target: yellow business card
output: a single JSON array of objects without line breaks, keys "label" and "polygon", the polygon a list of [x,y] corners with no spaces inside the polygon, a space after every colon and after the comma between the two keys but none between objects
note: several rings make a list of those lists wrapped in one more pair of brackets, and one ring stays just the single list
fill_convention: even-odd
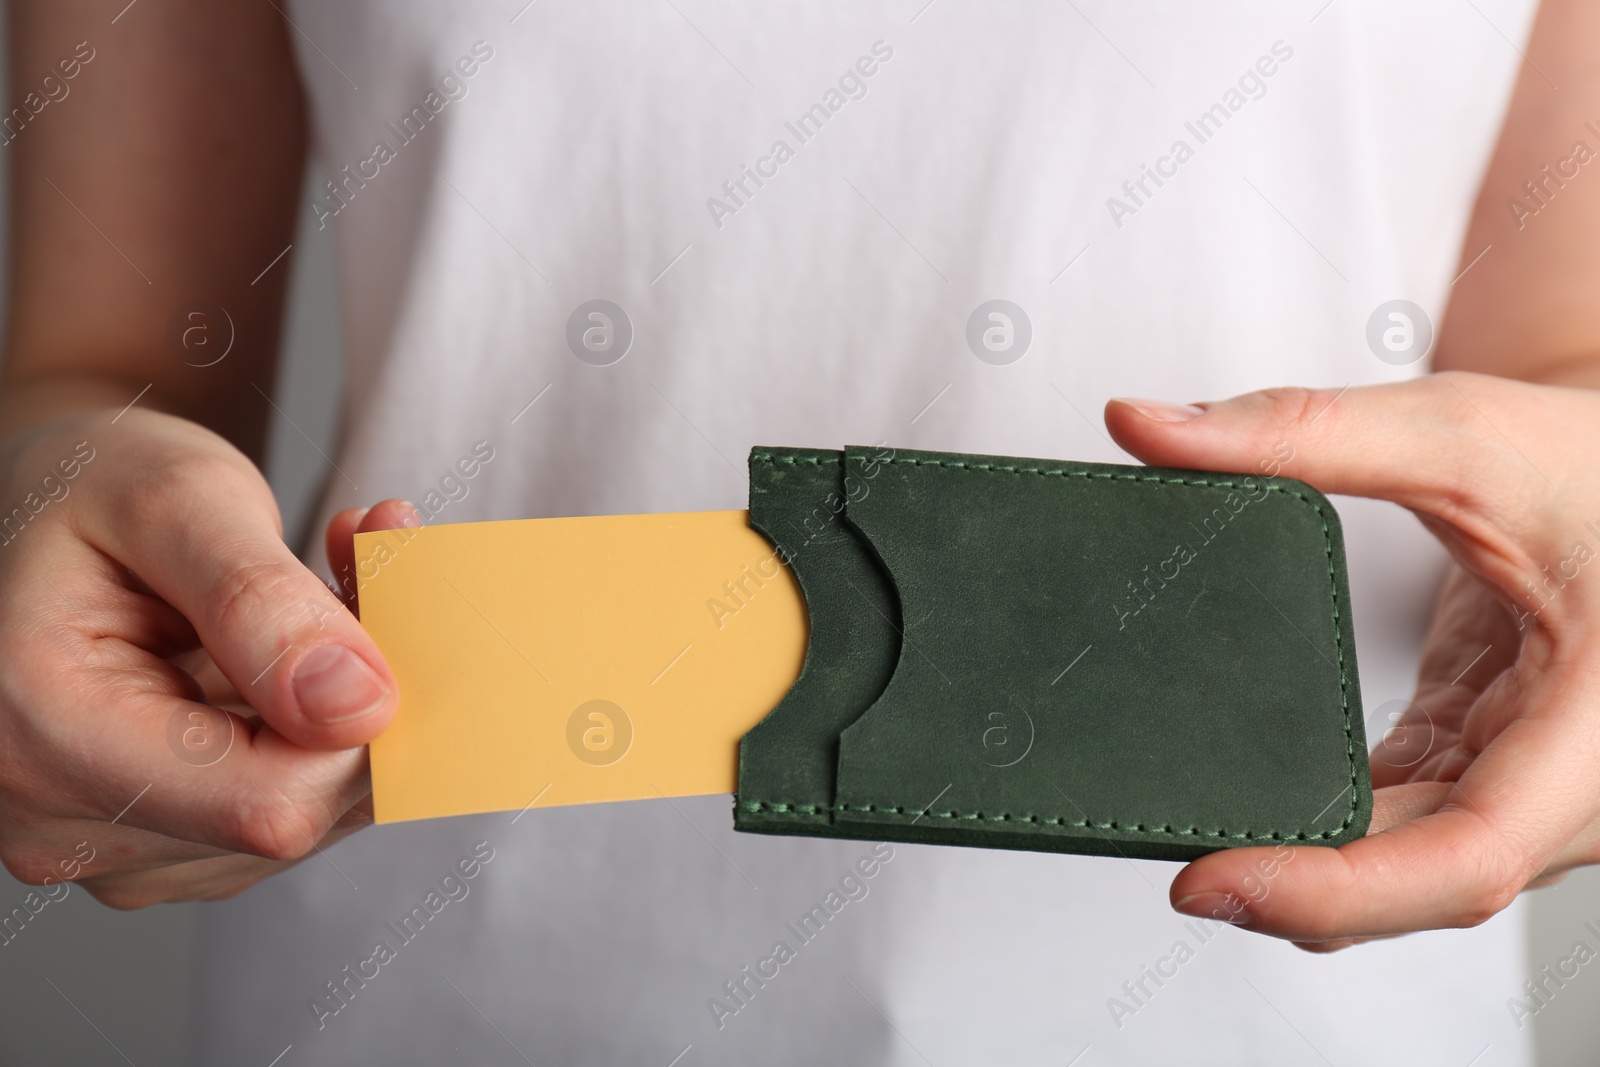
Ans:
[{"label": "yellow business card", "polygon": [[482,522],[357,534],[356,557],[361,620],[385,656],[400,686],[397,719],[370,747],[376,821],[381,822],[546,806],[734,791],[739,739],[777,704],[799,675],[807,647],[807,617],[800,589],[770,543],[748,525],[747,511],[733,511]]}]

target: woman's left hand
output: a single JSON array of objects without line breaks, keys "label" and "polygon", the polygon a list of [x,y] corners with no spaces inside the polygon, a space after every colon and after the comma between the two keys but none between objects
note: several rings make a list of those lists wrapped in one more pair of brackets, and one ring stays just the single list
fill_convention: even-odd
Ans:
[{"label": "woman's left hand", "polygon": [[1423,653],[1412,709],[1371,756],[1376,806],[1370,835],[1337,849],[1300,846],[1289,861],[1265,862],[1277,850],[1239,847],[1210,854],[1186,866],[1173,881],[1170,898],[1179,912],[1206,917],[1226,915],[1243,927],[1323,951],[1418,930],[1478,925],[1505,908],[1520,893],[1574,867],[1600,860],[1600,393],[1449,371],[1402,383],[1334,391],[1275,389],[1197,406],[1114,400],[1106,407],[1106,424],[1120,445],[1150,465],[1297,477],[1325,492],[1386,499],[1412,509],[1457,563],[1441,593]]}]

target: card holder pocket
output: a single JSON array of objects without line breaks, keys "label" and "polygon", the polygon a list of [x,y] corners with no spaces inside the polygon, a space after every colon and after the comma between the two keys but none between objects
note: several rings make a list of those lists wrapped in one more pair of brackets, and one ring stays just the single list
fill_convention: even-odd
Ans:
[{"label": "card holder pocket", "polygon": [[844,455],[837,451],[756,448],[750,455],[750,524],[773,544],[800,584],[810,621],[807,653],[799,677],[780,703],[741,739],[735,825],[742,830],[837,836],[831,831],[840,734],[876,700],[890,680],[900,652],[899,605],[889,579],[859,533],[843,519],[849,498],[869,492],[871,466],[850,474]]},{"label": "card holder pocket", "polygon": [[751,521],[790,563],[806,598],[811,634],[805,668],[789,694],[741,743],[735,824],[741,830],[1180,859],[1226,847],[1278,843],[1336,845],[1366,832],[1371,802],[1343,548],[1337,514],[1322,494],[1297,481],[1188,471],[866,448],[836,452],[759,448],[751,454]]}]

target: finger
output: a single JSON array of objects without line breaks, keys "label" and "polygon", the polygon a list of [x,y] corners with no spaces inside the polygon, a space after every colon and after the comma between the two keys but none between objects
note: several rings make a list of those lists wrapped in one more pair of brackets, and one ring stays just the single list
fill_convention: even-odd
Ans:
[{"label": "finger", "polygon": [[[1450,372],[1399,383],[1337,390],[1273,389],[1200,405],[1177,406],[1150,401],[1112,400],[1105,409],[1106,426],[1119,444],[1143,461],[1152,465],[1298,478],[1325,492],[1373,497],[1399,503],[1457,531],[1459,544],[1488,557],[1504,557],[1490,577],[1520,590],[1519,576],[1533,568],[1517,545],[1545,547],[1546,511],[1556,492],[1543,473],[1559,478],[1564,465],[1540,454],[1538,468],[1522,453],[1504,445],[1504,433],[1527,437],[1524,423],[1542,424],[1550,419],[1549,405],[1566,399],[1533,392],[1537,386]],[[1482,558],[1472,568],[1482,572]]]},{"label": "finger", "polygon": [[[1569,841],[1596,816],[1592,769],[1600,743],[1595,726],[1578,716],[1561,717],[1559,705],[1569,701],[1590,702],[1596,697],[1567,670],[1548,671],[1549,687],[1534,693],[1505,693],[1526,708],[1524,717],[1504,730],[1454,786],[1422,783],[1380,791],[1379,832],[1336,849],[1305,847],[1279,850],[1237,849],[1206,855],[1181,871],[1171,887],[1174,906],[1185,914],[1208,915],[1229,900],[1239,905],[1230,920],[1267,934],[1302,942],[1403,933],[1423,929],[1477,925],[1501,910],[1551,863],[1561,842]],[[1268,856],[1279,859],[1268,872],[1261,867]],[[1437,802],[1436,810],[1411,819]]]},{"label": "finger", "polygon": [[422,523],[420,512],[410,502],[400,499],[387,499],[368,509],[346,509],[331,519],[326,536],[326,550],[339,595],[348,609],[358,617],[358,586],[353,539],[355,534],[382,530],[421,527]]},{"label": "finger", "polygon": [[321,581],[294,556],[278,536],[278,515],[270,491],[253,470],[238,470],[231,460],[209,457],[175,462],[157,476],[122,489],[115,508],[89,510],[84,523],[89,541],[127,566],[190,621],[217,665],[249,703],[284,737],[309,748],[345,748],[367,743],[392,719],[396,702],[394,680],[372,640]]},{"label": "finger", "polygon": [[1456,782],[1485,746],[1522,713],[1515,701],[1497,698],[1498,689],[1511,681],[1507,676],[1522,648],[1522,635],[1516,631],[1505,604],[1461,568],[1452,566],[1440,593],[1419,665],[1417,691],[1398,718],[1392,717],[1371,753],[1372,781],[1376,788],[1412,781]]},{"label": "finger", "polygon": [[1418,668],[1418,686],[1420,693],[1460,685],[1481,690],[1493,677],[1512,666],[1521,647],[1522,633],[1505,605],[1476,578],[1452,564],[1439,591]]},{"label": "finger", "polygon": [[[297,860],[272,860],[246,855],[227,855],[136,872],[85,877],[79,883],[102,903],[120,910],[129,910],[169,902],[225,899],[234,896],[272,875],[296,865]],[[317,843],[316,854],[338,871],[336,862],[326,856],[326,850],[363,827],[357,825],[334,828]]]},{"label": "finger", "polygon": [[329,522],[325,533],[324,546],[336,593],[347,609],[354,612],[356,590],[353,545],[353,537],[360,522],[367,512],[368,508],[347,508],[337,513]]},{"label": "finger", "polygon": [[1333,850],[1304,846],[1279,850],[1259,848],[1233,849],[1203,857],[1181,871],[1170,890],[1173,907],[1182,914],[1223,919],[1254,931],[1297,942],[1323,942],[1449,926],[1476,925],[1508,902],[1485,894],[1486,906],[1474,907],[1475,896],[1459,885],[1459,872],[1451,867],[1470,855],[1473,868],[1481,865],[1478,827],[1465,812],[1439,813]]},{"label": "finger", "polygon": [[171,662],[189,675],[200,685],[203,696],[193,698],[247,717],[254,717],[255,713],[244,700],[233,685],[221,672],[204,648],[198,648],[190,652],[171,658]]},{"label": "finger", "polygon": [[[237,853],[222,848],[197,843],[145,830],[122,822],[114,823],[76,819],[54,819],[25,827],[9,826],[5,834],[5,865],[21,883],[39,885],[153,870]],[[372,795],[368,792],[335,821],[316,847],[325,848],[329,842],[373,823]]]},{"label": "finger", "polygon": [[1369,837],[1435,813],[1448,801],[1455,788],[1454,783],[1427,781],[1392,786],[1375,790],[1373,813],[1368,833]]},{"label": "finger", "polygon": [[423,525],[420,511],[407,500],[396,498],[391,498],[380,502],[367,511],[354,532],[362,533],[393,529],[416,528]]},{"label": "finger", "polygon": [[61,630],[110,639],[103,650],[115,656],[114,649],[131,646],[147,650],[160,657],[179,656],[200,646],[198,637],[184,616],[154,595],[113,560],[88,545],[76,540],[48,545],[41,559],[14,576],[16,594],[0,605],[0,629],[38,627],[42,622]]},{"label": "finger", "polygon": [[1543,877],[1537,882],[1540,886],[1557,883],[1574,869],[1600,864],[1600,821],[1587,826],[1563,846],[1550,862]]},{"label": "finger", "polygon": [[6,702],[29,709],[28,761],[10,760],[0,778],[0,803],[11,815],[0,828],[0,853],[24,865],[56,861],[54,855],[14,854],[3,846],[23,830],[59,818],[112,823],[219,849],[278,858],[297,858],[368,792],[366,749],[309,750],[289,742],[259,718],[228,714],[208,704],[195,679],[164,658],[91,627],[40,622],[67,609],[57,596],[47,593],[14,601],[31,605],[35,616],[0,628]]},{"label": "finger", "polygon": [[1402,935],[1386,935],[1384,936],[1334,939],[1330,941],[1304,941],[1292,942],[1296,947],[1313,954],[1329,954],[1341,951],[1356,946],[1382,941],[1393,940]]},{"label": "finger", "polygon": [[4,835],[5,866],[15,879],[25,884],[42,885],[180,864],[230,854],[226,850],[166,836],[126,825],[80,819],[55,819],[21,828],[11,827]]},{"label": "finger", "polygon": [[[288,741],[259,719],[247,719],[175,697],[141,693],[107,698],[97,705],[108,710],[92,750],[85,751],[69,728],[42,731],[34,748],[40,772],[58,784],[50,799],[52,809],[68,818],[142,830],[171,842],[142,839],[107,840],[108,856],[127,846],[136,868],[149,858],[161,863],[193,860],[207,855],[206,849],[286,861],[303,857],[332,827],[370,822],[370,812],[359,807],[371,789],[365,748],[326,751],[306,750]],[[29,861],[47,862],[55,849],[16,853],[9,835],[5,845],[8,865],[17,854]],[[203,730],[205,744],[185,745],[179,735]],[[25,791],[26,783],[6,787]]]},{"label": "finger", "polygon": [[1461,733],[1462,725],[1479,693],[1462,687],[1448,688],[1416,694],[1397,718],[1381,724],[1369,723],[1369,729],[1378,735],[1368,757],[1373,787],[1379,791],[1408,783],[1448,784],[1457,781],[1470,765],[1478,750],[1465,748]]},{"label": "finger", "polygon": [[84,878],[79,884],[102,904],[120,910],[134,910],[161,903],[218,900],[231,898],[270,876],[295,865],[289,861],[274,861],[246,855],[227,855],[221,857],[137,873]]}]

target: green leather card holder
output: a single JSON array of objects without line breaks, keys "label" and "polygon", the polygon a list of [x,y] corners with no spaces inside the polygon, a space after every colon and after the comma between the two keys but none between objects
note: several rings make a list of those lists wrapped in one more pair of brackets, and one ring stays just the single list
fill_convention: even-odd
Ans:
[{"label": "green leather card holder", "polygon": [[739,830],[1174,859],[1240,845],[1339,844],[1365,834],[1372,805],[1341,530],[1334,507],[1312,487],[1289,479],[865,447],[836,451],[757,447],[750,455],[750,522],[776,546],[802,588],[809,617],[809,646],[801,674],[782,702],[741,741],[734,825]]}]

